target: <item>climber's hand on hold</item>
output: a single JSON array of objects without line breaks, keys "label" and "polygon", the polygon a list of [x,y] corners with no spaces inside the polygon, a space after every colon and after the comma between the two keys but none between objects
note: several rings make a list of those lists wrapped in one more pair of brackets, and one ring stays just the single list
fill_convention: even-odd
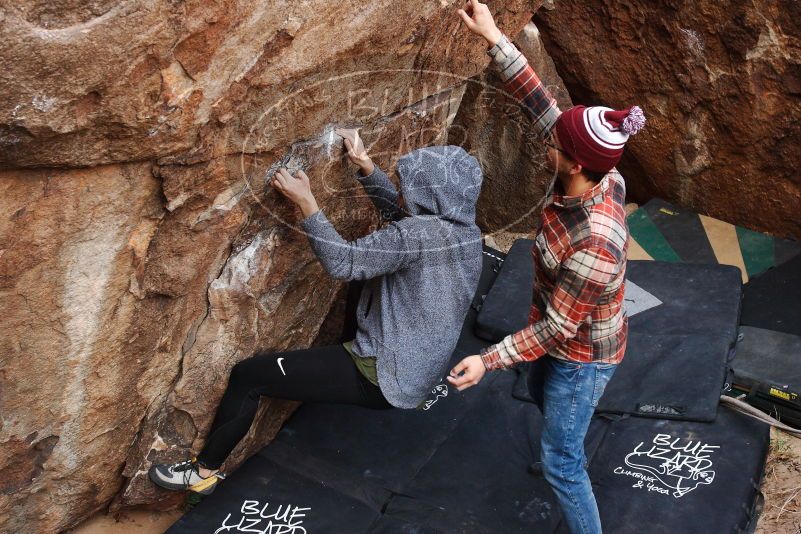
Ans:
[{"label": "climber's hand on hold", "polygon": [[482,3],[477,0],[468,0],[464,6],[464,8],[457,11],[463,20],[465,24],[472,32],[485,38],[490,47],[495,45],[502,38],[502,33],[497,27],[487,4]]},{"label": "climber's hand on hold", "polygon": [[374,165],[367,153],[357,129],[350,129],[336,128],[335,133],[343,138],[345,147],[348,152],[349,159],[361,169],[361,174],[366,176],[372,173],[374,169]]},{"label": "climber's hand on hold", "polygon": [[[449,382],[457,388],[460,392],[479,383],[486,372],[486,368],[480,355],[473,355],[465,358],[454,367],[447,378]],[[460,375],[458,374],[464,372]]]},{"label": "climber's hand on hold", "polygon": [[308,176],[300,169],[293,177],[283,166],[276,172],[271,181],[272,186],[299,207],[303,214],[304,218],[316,213],[319,209],[310,188],[310,184]]}]

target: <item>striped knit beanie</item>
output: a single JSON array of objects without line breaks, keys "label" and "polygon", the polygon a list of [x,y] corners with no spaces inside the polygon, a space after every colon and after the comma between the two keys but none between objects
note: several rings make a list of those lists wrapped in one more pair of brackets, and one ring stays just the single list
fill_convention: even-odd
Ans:
[{"label": "striped knit beanie", "polygon": [[645,117],[640,107],[633,106],[625,110],[617,111],[607,107],[599,106],[586,107],[581,104],[565,111],[559,116],[555,125],[556,133],[563,150],[574,160],[590,171],[599,172],[607,172],[613,168],[621,158],[624,146],[630,135],[637,133],[645,125]]}]

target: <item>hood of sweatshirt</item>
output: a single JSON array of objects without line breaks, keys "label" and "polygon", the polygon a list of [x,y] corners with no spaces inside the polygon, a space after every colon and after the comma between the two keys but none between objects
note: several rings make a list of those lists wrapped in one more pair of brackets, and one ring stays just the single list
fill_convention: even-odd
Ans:
[{"label": "hood of sweatshirt", "polygon": [[475,208],[481,188],[482,172],[478,161],[459,146],[449,145],[425,147],[415,150],[401,157],[397,164],[400,187],[406,203],[406,210],[412,215],[433,215],[458,224],[475,225]]}]

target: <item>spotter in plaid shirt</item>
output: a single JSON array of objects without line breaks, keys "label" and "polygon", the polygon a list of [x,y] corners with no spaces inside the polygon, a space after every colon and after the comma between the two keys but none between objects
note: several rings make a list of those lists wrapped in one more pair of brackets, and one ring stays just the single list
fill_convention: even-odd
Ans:
[{"label": "spotter in plaid shirt", "polygon": [[[565,196],[559,180],[555,178],[547,193],[532,253],[535,266],[533,300],[526,328],[481,351],[482,359],[487,370],[502,369],[523,361],[531,361],[547,354],[557,358],[578,362],[598,362],[619,363],[623,357],[627,343],[628,319],[623,309],[628,232],[625,214],[625,181],[614,167],[600,182],[580,196]],[[505,35],[488,51],[499,71],[509,93],[523,105],[543,138],[548,136],[560,112],[556,102],[523,56]]]}]

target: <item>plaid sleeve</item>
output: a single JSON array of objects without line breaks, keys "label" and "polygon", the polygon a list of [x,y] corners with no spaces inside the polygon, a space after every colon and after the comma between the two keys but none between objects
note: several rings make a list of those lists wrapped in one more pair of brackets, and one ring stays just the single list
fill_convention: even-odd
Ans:
[{"label": "plaid sleeve", "polygon": [[599,246],[592,246],[575,252],[563,262],[558,274],[552,294],[546,303],[546,310],[542,319],[529,325],[522,330],[508,336],[496,344],[481,350],[481,356],[486,368],[490,370],[505,368],[524,361],[532,361],[548,353],[552,347],[574,337],[579,325],[594,308],[606,287],[620,269],[614,254]]},{"label": "plaid sleeve", "polygon": [[486,51],[492,58],[509,93],[524,106],[534,121],[534,125],[541,137],[547,136],[560,113],[556,101],[538,77],[524,56],[504,34],[497,44]]}]

